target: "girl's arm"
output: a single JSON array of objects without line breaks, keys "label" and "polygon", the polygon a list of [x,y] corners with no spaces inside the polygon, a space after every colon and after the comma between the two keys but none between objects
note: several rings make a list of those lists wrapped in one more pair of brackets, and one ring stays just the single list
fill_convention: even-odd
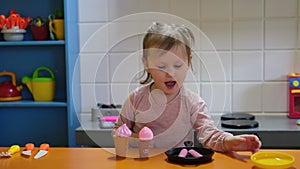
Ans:
[{"label": "girl's arm", "polygon": [[257,152],[261,146],[261,143],[258,137],[254,135],[241,135],[233,136],[231,133],[225,132],[216,128],[212,119],[207,113],[207,107],[205,103],[206,102],[200,100],[200,101],[195,104],[192,109],[193,113],[191,118],[195,120],[193,126],[196,131],[198,140],[203,144],[203,146],[211,148],[216,151],[224,152],[229,151],[246,151]]},{"label": "girl's arm", "polygon": [[253,153],[257,152],[260,148],[261,146],[261,142],[257,136],[253,135],[243,134],[244,135],[230,136],[225,138],[224,140],[224,144],[227,150],[232,151],[250,151]]},{"label": "girl's arm", "polygon": [[113,134],[115,130],[123,124],[125,123],[130,130],[132,131],[132,136],[130,137],[135,137],[136,135],[136,133],[134,133],[133,128],[135,123],[134,120],[135,116],[134,118],[135,109],[132,105],[133,101],[133,95],[131,94],[126,100],[122,106],[118,119],[118,120],[115,125],[113,129]]}]

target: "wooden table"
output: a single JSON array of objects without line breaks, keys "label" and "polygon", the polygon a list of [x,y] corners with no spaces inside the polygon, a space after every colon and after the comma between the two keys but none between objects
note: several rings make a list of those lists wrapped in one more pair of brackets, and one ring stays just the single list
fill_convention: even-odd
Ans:
[{"label": "wooden table", "polygon": [[[0,158],[0,169],[41,169],[39,168],[48,169],[118,169],[167,169],[191,168],[206,169],[254,169],[258,169],[250,160],[251,152],[240,152],[227,154],[217,153],[214,154],[212,162],[206,164],[196,165],[181,165],[169,163],[165,154],[156,155],[144,160],[135,158],[127,158],[119,159],[112,153],[115,149],[89,148],[51,148],[47,155],[39,159],[33,159],[33,156],[27,158],[22,156],[21,153],[14,154],[11,158]],[[263,151],[273,151],[286,152],[294,156],[296,160],[295,164],[290,169],[300,168],[300,150],[279,150],[260,150]],[[1,147],[0,151],[5,151],[9,148]],[[35,149],[33,155],[39,150]]]}]

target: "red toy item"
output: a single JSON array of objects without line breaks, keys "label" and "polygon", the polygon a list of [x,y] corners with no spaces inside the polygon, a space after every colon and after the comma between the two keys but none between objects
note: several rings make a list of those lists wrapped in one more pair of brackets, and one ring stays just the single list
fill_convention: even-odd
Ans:
[{"label": "red toy item", "polygon": [[289,81],[289,90],[288,88],[289,96],[289,112],[288,117],[291,118],[300,118],[300,73],[290,73],[289,77],[288,75]]},{"label": "red toy item", "polygon": [[21,85],[17,86],[16,81],[16,77],[15,73],[11,72],[0,72],[0,76],[10,76],[11,80],[12,81],[6,81],[0,82],[0,101],[14,101],[21,100],[22,98],[21,91],[23,88],[23,86]]}]

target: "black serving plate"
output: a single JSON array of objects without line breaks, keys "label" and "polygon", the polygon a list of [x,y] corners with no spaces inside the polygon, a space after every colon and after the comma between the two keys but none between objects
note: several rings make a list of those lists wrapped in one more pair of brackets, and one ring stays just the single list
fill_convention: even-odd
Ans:
[{"label": "black serving plate", "polygon": [[[212,157],[214,153],[214,151],[210,149],[209,149],[198,147],[186,146],[188,147],[180,147],[171,149],[165,152],[168,158],[168,161],[172,163],[183,164],[200,164],[207,163],[212,161]],[[178,157],[179,154],[182,149],[184,149],[184,148],[188,150],[193,149],[202,155],[202,157],[200,157],[196,158],[189,154],[187,154],[187,156],[183,158],[184,157]]]}]

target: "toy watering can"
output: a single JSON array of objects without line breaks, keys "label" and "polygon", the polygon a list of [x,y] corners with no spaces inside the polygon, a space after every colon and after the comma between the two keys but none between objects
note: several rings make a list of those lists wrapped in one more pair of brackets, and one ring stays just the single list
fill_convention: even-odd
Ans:
[{"label": "toy watering can", "polygon": [[[33,73],[33,74],[32,78],[27,76],[24,76],[22,79],[22,83],[26,84],[26,85],[32,94],[35,101],[51,101],[54,99],[55,91],[55,77],[53,71],[47,67],[38,67]],[[50,77],[39,77],[40,71],[47,71],[50,75]]]}]

